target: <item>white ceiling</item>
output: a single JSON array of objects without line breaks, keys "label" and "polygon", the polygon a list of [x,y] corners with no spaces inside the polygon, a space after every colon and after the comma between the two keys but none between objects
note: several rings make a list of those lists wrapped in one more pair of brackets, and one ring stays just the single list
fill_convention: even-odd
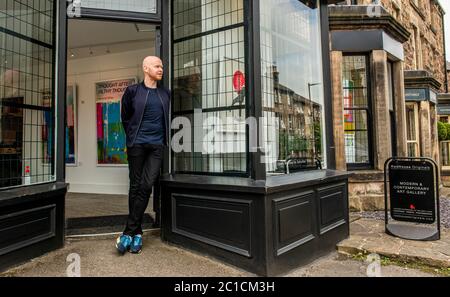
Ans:
[{"label": "white ceiling", "polygon": [[71,19],[68,23],[68,59],[75,59],[106,54],[154,47],[155,39],[155,26],[151,25],[120,22],[115,22],[80,20]]}]

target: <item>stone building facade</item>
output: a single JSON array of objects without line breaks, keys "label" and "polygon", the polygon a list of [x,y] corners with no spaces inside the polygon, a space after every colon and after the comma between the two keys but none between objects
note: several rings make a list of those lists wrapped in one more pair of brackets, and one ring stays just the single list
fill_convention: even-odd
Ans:
[{"label": "stone building facade", "polygon": [[[445,92],[447,83],[443,21],[444,12],[438,1],[432,0],[417,1],[413,0],[348,0],[329,7],[333,95],[334,131],[337,169],[346,170],[353,172],[349,185],[350,208],[354,210],[371,210],[384,208],[384,196],[383,177],[384,163],[390,156],[431,157],[439,164],[439,145],[437,131],[437,94]],[[366,99],[358,101],[362,94]],[[361,81],[361,73],[366,77]]]},{"label": "stone building facade", "polygon": [[361,0],[355,1],[350,0],[348,1],[342,1],[349,4],[368,5],[373,5],[373,3],[380,3],[387,12],[406,29],[410,32],[411,36],[403,45],[405,54],[405,70],[425,70],[431,73],[434,78],[440,83],[439,93],[446,93],[446,68],[444,36],[444,11],[438,0]]}]

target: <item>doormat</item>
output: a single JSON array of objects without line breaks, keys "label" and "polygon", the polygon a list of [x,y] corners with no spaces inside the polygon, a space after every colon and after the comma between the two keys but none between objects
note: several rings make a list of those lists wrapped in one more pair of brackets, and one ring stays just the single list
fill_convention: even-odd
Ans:
[{"label": "doormat", "polygon": [[[89,217],[75,218],[70,218],[66,219],[66,235],[69,236],[74,235],[93,234],[97,234],[119,232],[123,231],[126,225],[127,215],[114,215],[110,216]],[[142,227],[144,229],[151,229],[156,228],[155,221],[149,214],[145,214],[144,217]]]}]

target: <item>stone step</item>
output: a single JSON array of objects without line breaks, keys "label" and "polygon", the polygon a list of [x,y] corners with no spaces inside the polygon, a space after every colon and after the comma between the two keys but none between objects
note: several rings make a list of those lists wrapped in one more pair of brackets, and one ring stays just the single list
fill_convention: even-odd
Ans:
[{"label": "stone step", "polygon": [[437,241],[417,241],[407,240],[391,236],[385,233],[384,228],[384,221],[369,219],[359,219],[351,223],[350,228],[350,237],[337,245],[337,249],[339,253],[349,256],[361,254],[366,255],[373,253],[406,263],[415,263],[437,268],[450,268],[450,229],[442,229],[441,234],[441,239]]}]

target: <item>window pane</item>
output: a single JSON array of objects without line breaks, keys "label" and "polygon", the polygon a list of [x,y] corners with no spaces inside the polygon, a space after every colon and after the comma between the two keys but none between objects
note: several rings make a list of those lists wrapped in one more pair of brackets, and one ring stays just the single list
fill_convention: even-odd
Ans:
[{"label": "window pane", "polygon": [[[186,149],[173,153],[173,171],[178,172],[242,173],[246,173],[245,94],[245,66],[244,27],[216,30],[212,32],[205,32],[214,29],[219,29],[231,23],[229,12],[242,9],[242,0],[236,1],[194,1],[174,0],[174,29],[188,27],[192,29],[180,34],[186,38],[179,40],[174,39],[173,48],[174,73],[172,85],[173,105],[172,109],[176,118],[185,118],[191,127],[191,139],[183,138],[181,142]],[[186,132],[187,127],[183,126],[173,132],[174,137],[178,133]],[[201,36],[194,36],[189,38],[192,34],[204,32]]]},{"label": "window pane", "polygon": [[225,27],[243,22],[243,0],[198,0],[194,1],[190,0],[174,0],[173,18],[174,22],[173,27],[174,40],[181,38]]},{"label": "window pane", "polygon": [[368,136],[366,131],[346,131],[344,136],[345,138],[345,145],[346,163],[370,163],[369,157],[368,144]]},{"label": "window pane", "polygon": [[353,131],[357,130],[362,131],[366,131],[368,130],[368,126],[367,111],[365,110],[344,110],[344,122],[345,130],[348,131]]},{"label": "window pane", "polygon": [[410,141],[415,141],[416,139],[416,118],[415,116],[414,105],[406,105],[406,109],[407,129],[407,140]]},{"label": "window pane", "polygon": [[127,1],[121,0],[81,0],[81,7],[88,8],[103,9],[112,10],[127,11],[134,12],[153,13],[157,13],[157,4],[156,0],[125,0]]},{"label": "window pane", "polygon": [[347,164],[370,164],[370,150],[369,127],[369,111],[367,83],[367,58],[364,56],[343,56],[343,101],[344,109],[343,113],[344,117],[345,148],[346,160]]},{"label": "window pane", "polygon": [[344,110],[345,141],[346,163],[369,163],[369,147],[368,136],[367,115],[367,111],[363,110]]},{"label": "window pane", "polygon": [[359,107],[367,107],[368,104],[367,99],[367,80],[366,57],[364,56],[343,56],[343,78],[344,100],[344,108]]},{"label": "window pane", "polygon": [[23,5],[23,1],[9,0],[4,3],[1,17],[5,18],[10,32],[0,32],[0,49],[1,57],[0,80],[0,188],[27,184],[54,181],[54,118],[53,109],[54,105],[53,84],[53,61],[45,57],[52,57],[54,52],[53,38],[54,12],[54,1],[40,1],[41,3],[48,2],[47,5],[41,5],[36,1],[35,5]]},{"label": "window pane", "polygon": [[407,151],[408,157],[416,157],[417,151],[417,143],[408,143],[407,146]]},{"label": "window pane", "polygon": [[273,1],[269,0],[260,0],[261,16],[261,47],[262,99],[264,114],[265,161],[268,174],[284,174],[287,164],[293,164],[289,171],[319,168],[320,164],[325,164],[324,144],[323,91],[322,58],[320,36],[320,14],[319,7],[305,5],[306,1],[290,0]]}]

